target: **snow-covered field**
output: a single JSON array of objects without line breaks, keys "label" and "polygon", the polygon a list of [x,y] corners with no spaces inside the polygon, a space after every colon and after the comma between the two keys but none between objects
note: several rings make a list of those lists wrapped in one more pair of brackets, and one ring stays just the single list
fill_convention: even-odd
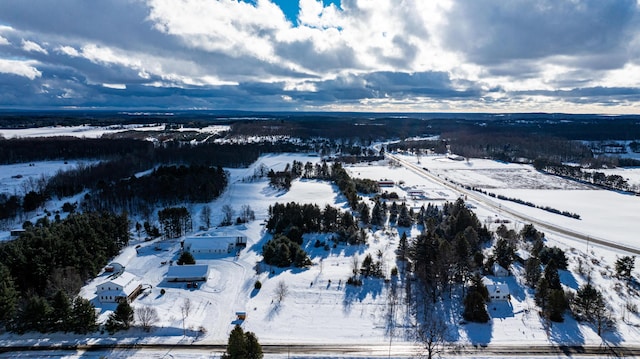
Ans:
[{"label": "snow-covered field", "polygon": [[[177,259],[180,245],[178,240],[145,242],[138,238],[114,260],[126,266],[126,270],[140,277],[152,288],[132,303],[134,307],[153,306],[161,317],[149,334],[138,328],[112,335],[98,334],[88,339],[73,335],[3,334],[0,338],[1,342],[34,344],[60,341],[100,343],[124,342],[224,344],[236,322],[256,334],[262,344],[324,343],[368,344],[398,343],[413,344],[412,326],[415,322],[404,305],[397,305],[390,317],[389,293],[394,281],[402,285],[402,279],[389,277],[389,281],[368,279],[361,288],[349,286],[344,283],[351,274],[354,255],[361,259],[368,253],[382,252],[387,274],[396,264],[394,251],[399,239],[397,229],[369,233],[368,247],[339,245],[328,250],[312,247],[319,234],[306,237],[305,245],[314,265],[306,269],[279,269],[256,265],[261,259],[261,247],[271,236],[264,232],[263,222],[269,206],[277,202],[317,203],[321,207],[328,204],[347,209],[345,200],[336,187],[326,182],[295,180],[289,192],[276,191],[268,186],[267,180],[245,181],[260,163],[277,171],[294,160],[316,162],[319,158],[296,154],[264,155],[250,168],[229,170],[232,177],[228,190],[211,205],[214,223],[220,223],[222,205],[230,205],[237,210],[246,203],[255,210],[257,219],[247,225],[202,231],[197,234],[221,235],[231,232],[247,235],[249,245],[238,254],[196,257],[197,264],[208,264],[211,269],[207,282],[196,289],[188,289],[185,284],[168,283],[163,279],[170,265],[161,263]],[[507,164],[488,160],[452,161],[440,156],[422,157],[420,166],[439,176],[501,194],[580,214],[582,219],[577,220],[505,201],[500,203],[547,222],[562,225],[580,232],[637,247],[638,212],[640,198],[602,190],[536,172],[531,166]],[[490,344],[513,345],[553,344],[598,345],[602,342],[591,325],[576,322],[568,314],[564,323],[554,323],[552,327],[545,326],[537,313],[532,290],[523,284],[521,266],[512,267],[515,276],[489,279],[508,284],[512,300],[507,303],[490,303],[488,307],[492,320],[487,324],[460,324],[462,308],[450,303],[446,318],[450,325],[449,340],[462,345]],[[565,248],[570,259],[570,271],[560,271],[565,289],[575,290],[587,280],[574,271],[579,258],[590,267],[593,283],[603,291],[617,321],[617,328],[604,336],[609,343],[619,345],[640,344],[640,316],[622,310],[627,301],[639,299],[614,285],[620,281],[611,277],[615,258],[625,254],[553,233],[547,233],[548,244]],[[423,189],[428,200],[407,200],[410,205],[417,207],[430,201],[437,204],[457,199],[457,193],[404,168],[381,163],[347,166],[351,176],[376,180],[389,179],[403,183],[388,189],[404,197],[412,189]],[[83,288],[81,295],[94,300],[104,319],[116,305],[99,303],[94,290],[107,277],[103,274]],[[478,203],[472,203],[480,220],[506,217]],[[290,291],[281,303],[274,299],[275,288],[283,280]],[[190,205],[196,228],[200,226],[201,205]],[[183,324],[181,309],[186,299],[191,303],[191,309]],[[247,311],[246,321],[238,322],[236,311]],[[513,221],[509,224],[519,230],[525,224]],[[124,357],[135,354],[113,352],[111,356]],[[260,290],[253,289],[256,280],[263,282]],[[69,357],[87,357],[79,353]]]},{"label": "snow-covered field", "polygon": [[[165,124],[147,125],[134,124],[132,125],[96,126],[87,125],[71,126],[42,127],[23,129],[0,129],[0,136],[7,138],[24,138],[45,137],[68,136],[86,138],[99,138],[106,134],[110,134],[128,131],[165,131]],[[228,131],[231,127],[224,125],[214,125],[201,128],[193,128],[181,127],[175,131],[191,131],[214,134]]]}]

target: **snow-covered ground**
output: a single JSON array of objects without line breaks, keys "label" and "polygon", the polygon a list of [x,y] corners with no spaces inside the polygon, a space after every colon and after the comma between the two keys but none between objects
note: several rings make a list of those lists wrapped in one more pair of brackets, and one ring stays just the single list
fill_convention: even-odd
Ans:
[{"label": "snow-covered ground", "polygon": [[[397,304],[391,317],[390,289],[394,284],[403,285],[402,279],[389,277],[388,281],[367,279],[362,287],[347,286],[344,281],[351,275],[353,259],[382,251],[386,274],[396,265],[394,252],[399,238],[396,228],[369,233],[368,247],[340,245],[328,250],[312,246],[316,239],[325,240],[322,235],[305,236],[305,245],[314,265],[306,269],[280,269],[257,265],[263,244],[270,238],[263,226],[269,206],[277,202],[317,203],[321,207],[327,204],[347,208],[345,200],[336,187],[326,182],[296,179],[288,193],[269,188],[266,179],[247,181],[259,164],[278,170],[294,160],[316,162],[320,158],[296,154],[264,155],[250,168],[229,170],[232,178],[226,192],[211,204],[214,223],[220,223],[222,205],[230,205],[237,211],[245,203],[255,210],[257,219],[247,225],[205,230],[197,234],[243,233],[248,239],[248,246],[237,254],[195,257],[198,264],[208,264],[211,269],[207,282],[197,289],[187,288],[185,284],[167,283],[164,278],[169,266],[168,261],[177,259],[180,245],[178,240],[144,242],[138,238],[114,260],[126,266],[126,270],[140,277],[152,288],[132,303],[134,307],[150,306],[157,309],[160,319],[149,334],[138,328],[112,335],[98,334],[88,339],[75,335],[3,334],[0,340],[8,344],[21,343],[35,344],[59,341],[101,343],[126,342],[133,343],[176,343],[225,344],[232,327],[239,322],[244,329],[255,333],[262,344],[324,343],[335,344],[354,344],[413,343],[412,326],[415,322],[405,305]],[[550,223],[562,225],[580,232],[639,247],[635,242],[640,198],[597,189],[536,172],[531,166],[507,164],[487,160],[453,161],[441,156],[421,157],[420,165],[436,175],[505,195],[580,214],[582,219],[577,220],[504,201],[502,206],[508,206]],[[450,303],[446,318],[450,326],[449,340],[462,345],[488,344],[519,345],[550,344],[598,345],[602,342],[591,325],[577,322],[567,315],[565,322],[546,326],[537,313],[532,291],[522,283],[522,268],[516,265],[512,269],[516,276],[489,279],[508,284],[511,294],[511,302],[488,304],[491,321],[487,324],[460,324],[462,308]],[[562,282],[567,290],[575,290],[587,280],[575,271],[579,259],[588,267],[594,284],[603,291],[617,321],[617,328],[604,336],[610,344],[640,344],[640,316],[622,310],[628,300],[638,301],[637,295],[628,294],[617,279],[611,278],[614,261],[624,253],[584,243],[555,233],[547,233],[548,244],[565,248],[570,259],[570,271],[561,271]],[[428,199],[420,200],[407,199],[410,205],[417,207],[430,201],[437,204],[458,198],[455,192],[401,167],[392,167],[383,161],[376,164],[364,164],[345,167],[353,177],[394,180],[398,185],[387,190],[405,197],[410,189],[422,189]],[[97,302],[95,288],[107,278],[103,274],[83,288],[81,295],[93,300],[104,319],[116,305]],[[471,202],[480,220],[506,216],[476,203]],[[289,293],[280,304],[275,298],[275,288],[281,280],[286,283]],[[202,225],[199,214],[203,204],[189,206],[197,229]],[[192,308],[183,323],[181,309],[187,298]],[[247,311],[246,321],[238,322],[236,311]],[[509,225],[519,229],[525,224],[512,221]],[[257,279],[263,283],[260,291],[253,288]],[[80,353],[69,357],[85,357]],[[403,302],[401,289],[399,303]]]},{"label": "snow-covered ground", "polygon": [[59,171],[65,171],[74,169],[80,164],[89,162],[77,161],[44,161],[40,162],[34,162],[5,165],[0,166],[0,192],[9,195],[23,195],[28,192],[33,190],[37,190],[38,181],[45,179],[45,180],[54,175]]},{"label": "snow-covered ground", "polygon": [[[24,138],[45,137],[68,136],[86,138],[99,138],[106,134],[110,134],[127,131],[162,131],[166,129],[164,124],[149,125],[133,124],[131,125],[95,126],[89,125],[42,127],[23,129],[0,129],[0,136],[7,138]],[[213,125],[201,128],[194,128],[182,127],[174,131],[191,131],[214,134],[229,131],[230,127],[226,125]]]}]

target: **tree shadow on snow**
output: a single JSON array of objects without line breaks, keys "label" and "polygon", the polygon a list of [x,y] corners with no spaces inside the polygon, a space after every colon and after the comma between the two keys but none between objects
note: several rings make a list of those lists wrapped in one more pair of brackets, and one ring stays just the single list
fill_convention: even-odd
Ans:
[{"label": "tree shadow on snow", "polygon": [[265,233],[262,237],[251,245],[247,250],[256,253],[262,254],[263,250],[263,246],[271,239],[273,238],[273,234]]},{"label": "tree shadow on snow", "polygon": [[565,270],[558,270],[558,272],[560,279],[561,283],[577,291],[579,289],[579,285],[571,271]]},{"label": "tree shadow on snow", "polygon": [[362,302],[367,296],[371,295],[372,299],[377,298],[382,292],[384,282],[382,279],[376,278],[362,278],[362,285],[358,286],[347,284],[345,286],[345,296],[343,302],[343,312],[346,314],[350,313],[353,304],[357,302]]},{"label": "tree shadow on snow", "polygon": [[259,192],[266,197],[281,197],[287,193],[287,191],[282,189],[275,188],[271,186],[267,185]]},{"label": "tree shadow on snow", "polygon": [[271,305],[271,307],[268,312],[265,319],[268,321],[272,321],[280,312],[282,308],[282,304],[281,303],[274,300]]},{"label": "tree shadow on snow", "polygon": [[469,322],[463,325],[462,327],[465,332],[468,339],[472,345],[477,346],[484,346],[488,345],[491,341],[493,329],[493,324],[491,320],[486,323],[475,323]]},{"label": "tree shadow on snow", "polygon": [[561,345],[581,345],[585,343],[585,339],[580,329],[578,322],[572,317],[568,315],[565,315],[565,320],[561,323],[549,322],[548,327],[548,337],[551,342]]},{"label": "tree shadow on snow", "polygon": [[315,239],[308,240],[305,244],[304,249],[308,254],[312,261],[319,258],[321,260],[334,256],[352,257],[355,255],[363,255],[366,249],[366,245],[351,245],[343,243],[336,244],[334,249],[334,243],[329,236],[325,242],[330,248],[327,251],[323,246],[315,247]]},{"label": "tree shadow on snow", "polygon": [[495,300],[487,303],[487,309],[491,318],[500,319],[511,318],[515,316],[512,305],[510,301],[501,301]]}]

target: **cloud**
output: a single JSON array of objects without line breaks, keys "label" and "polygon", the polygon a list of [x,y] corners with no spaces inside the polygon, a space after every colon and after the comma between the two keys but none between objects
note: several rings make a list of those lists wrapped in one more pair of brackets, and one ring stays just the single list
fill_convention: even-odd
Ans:
[{"label": "cloud", "polygon": [[261,109],[310,109],[419,110],[446,110],[467,109],[494,110],[551,109],[580,110],[592,99],[593,106],[623,104],[621,111],[640,110],[640,105],[631,103],[640,82],[640,7],[636,0],[603,1],[593,0],[514,0],[502,3],[491,0],[341,0],[340,6],[317,0],[299,0],[298,20],[292,23],[273,0],[116,0],[92,3],[82,0],[45,1],[4,0],[0,2],[0,82],[0,106],[51,106]]},{"label": "cloud", "polygon": [[6,74],[10,74],[25,77],[31,80],[35,79],[42,76],[42,73],[35,67],[35,63],[31,61],[24,61],[14,60],[0,59],[0,73]]},{"label": "cloud", "polygon": [[555,55],[580,56],[616,52],[624,48],[637,27],[633,20],[638,16],[638,5],[636,0],[605,1],[591,0],[578,1],[566,0],[546,0],[538,1],[514,0],[506,3],[487,0],[461,0],[456,2],[450,11],[449,17],[458,21],[450,21],[446,30],[445,37],[447,45],[453,49],[461,52],[472,61],[483,64],[490,64],[519,59],[544,58]]},{"label": "cloud", "polygon": [[27,40],[23,40],[22,43],[22,48],[24,51],[31,52],[36,52],[44,54],[48,54],[48,51],[35,42]]}]

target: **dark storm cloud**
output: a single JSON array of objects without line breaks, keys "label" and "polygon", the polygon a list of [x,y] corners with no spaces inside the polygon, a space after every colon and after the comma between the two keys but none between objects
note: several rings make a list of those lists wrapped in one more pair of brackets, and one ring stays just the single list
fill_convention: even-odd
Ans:
[{"label": "dark storm cloud", "polygon": [[459,52],[468,59],[478,64],[493,65],[517,59],[537,59],[559,55],[575,57],[571,62],[593,68],[611,68],[619,65],[627,60],[623,55],[633,34],[638,31],[638,5],[636,0],[625,0],[613,1],[591,0],[576,1],[568,0],[545,0],[539,1],[517,0],[504,1],[482,0],[462,0],[454,3],[445,32],[446,45]]}]

